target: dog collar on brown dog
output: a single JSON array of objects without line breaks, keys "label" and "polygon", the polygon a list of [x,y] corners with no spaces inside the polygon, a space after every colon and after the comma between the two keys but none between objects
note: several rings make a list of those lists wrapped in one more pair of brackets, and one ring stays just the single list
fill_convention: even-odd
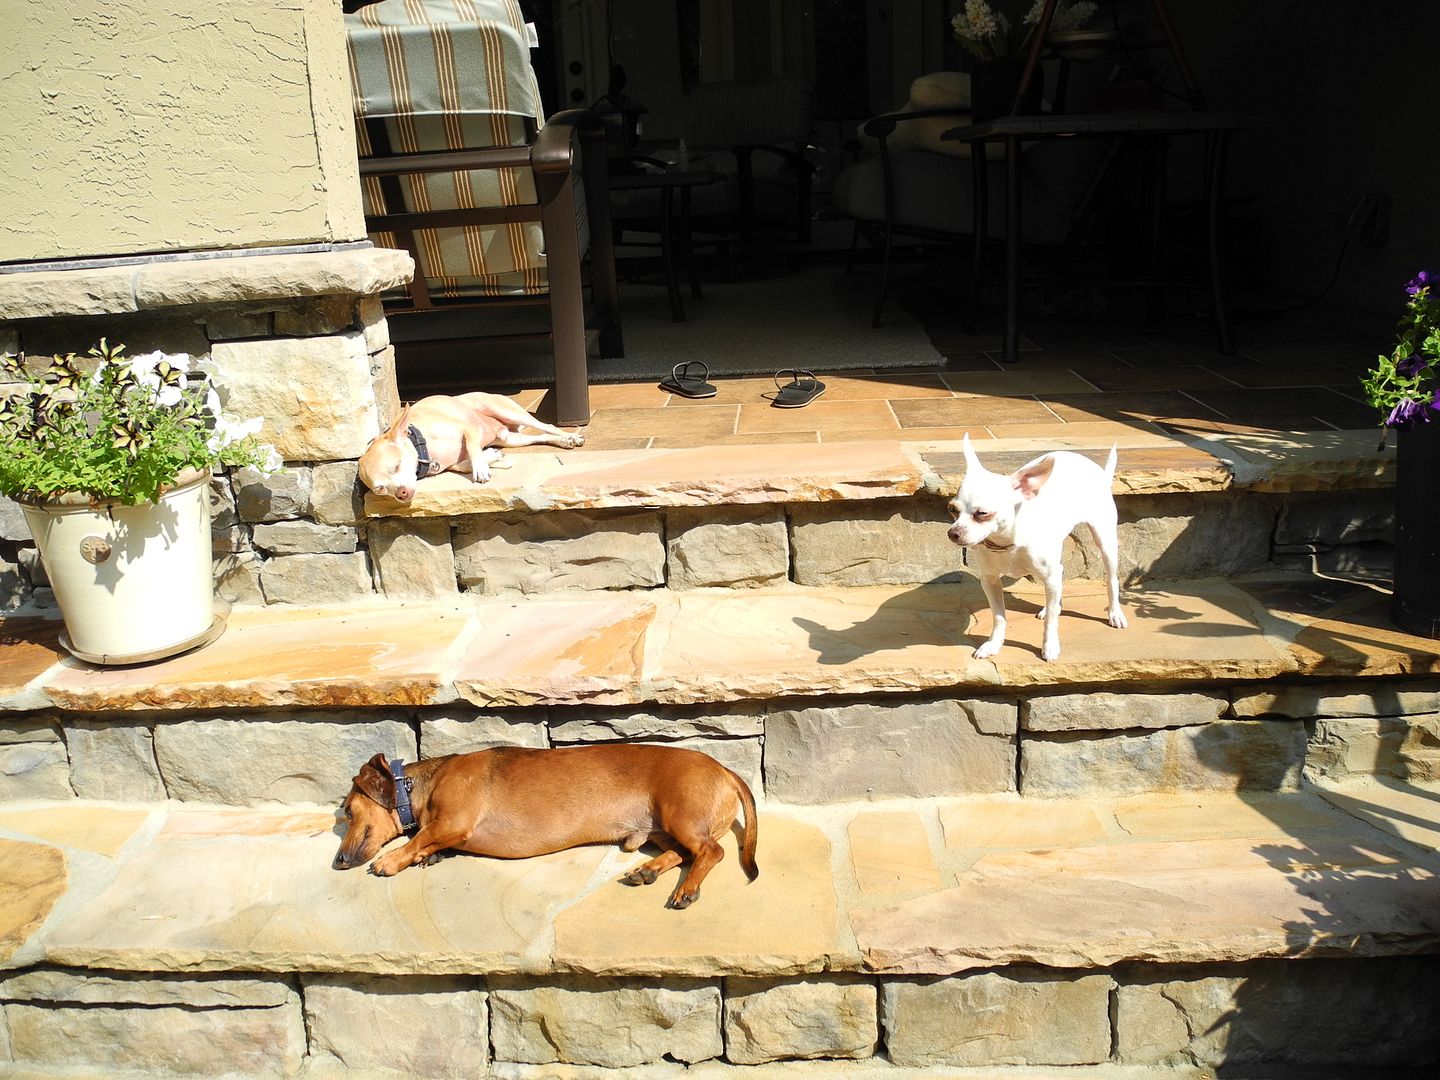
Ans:
[{"label": "dog collar on brown dog", "polygon": [[410,798],[413,779],[404,775],[404,762],[398,758],[390,761],[390,770],[395,781],[396,811],[400,819],[403,833],[408,835],[418,829],[418,824],[414,816]]},{"label": "dog collar on brown dog", "polygon": [[982,545],[993,551],[1006,551],[1010,550],[1014,547],[1014,543],[1001,545],[994,542],[988,538],[981,542]]}]

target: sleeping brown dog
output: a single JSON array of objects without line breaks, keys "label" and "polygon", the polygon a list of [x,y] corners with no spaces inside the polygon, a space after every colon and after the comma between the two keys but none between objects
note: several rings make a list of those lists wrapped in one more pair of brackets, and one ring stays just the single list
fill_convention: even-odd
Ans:
[{"label": "sleeping brown dog", "polygon": [[[406,766],[377,754],[362,767],[341,807],[347,827],[333,866],[344,870],[374,859],[369,871],[378,876],[391,876],[416,863],[429,864],[449,849],[502,858],[525,858],[591,843],[619,842],[626,852],[650,842],[662,848],[661,854],[631,869],[623,880],[629,884],[652,884],[660,874],[681,864],[687,852],[693,860],[690,872],[671,894],[667,906],[681,910],[695,901],[704,878],[725,855],[717,839],[730,829],[742,806],[745,813],[739,860],[750,881],[759,874],[755,861],[757,826],[753,794],[742,778],[703,753],[676,747],[618,744],[549,749],[499,748],[426,760]],[[384,845],[401,834],[411,834],[404,845],[375,859]]]}]

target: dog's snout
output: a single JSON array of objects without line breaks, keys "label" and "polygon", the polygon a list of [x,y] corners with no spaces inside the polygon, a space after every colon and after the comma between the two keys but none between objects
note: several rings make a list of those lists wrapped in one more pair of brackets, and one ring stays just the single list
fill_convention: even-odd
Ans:
[{"label": "dog's snout", "polygon": [[394,498],[399,501],[404,502],[410,501],[413,497],[415,490],[413,487],[405,486],[397,486],[394,492]]}]

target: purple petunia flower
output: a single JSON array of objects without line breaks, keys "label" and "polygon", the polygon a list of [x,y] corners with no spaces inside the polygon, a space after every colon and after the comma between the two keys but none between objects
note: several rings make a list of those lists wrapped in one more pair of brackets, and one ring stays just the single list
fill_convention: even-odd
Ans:
[{"label": "purple petunia flower", "polygon": [[1422,354],[1416,353],[1397,362],[1396,369],[1399,374],[1408,378],[1416,376],[1428,366],[1429,360]]},{"label": "purple petunia flower", "polygon": [[1407,398],[1397,403],[1387,418],[1384,422],[1386,426],[1395,427],[1404,427],[1417,420],[1426,422],[1430,420],[1429,411],[1435,408],[1435,402],[1426,403]]},{"label": "purple petunia flower", "polygon": [[1406,294],[1412,297],[1416,296],[1421,290],[1435,285],[1440,276],[1431,271],[1421,270],[1406,286]]}]

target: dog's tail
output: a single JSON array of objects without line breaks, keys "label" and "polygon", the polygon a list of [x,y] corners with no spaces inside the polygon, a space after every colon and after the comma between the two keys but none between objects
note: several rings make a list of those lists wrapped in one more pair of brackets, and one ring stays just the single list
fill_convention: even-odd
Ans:
[{"label": "dog's tail", "polygon": [[740,862],[748,880],[753,881],[759,876],[759,869],[755,859],[758,831],[758,825],[756,807],[752,792],[745,780],[732,770],[727,769],[743,807],[745,817],[739,854]]},{"label": "dog's tail", "polygon": [[1118,444],[1113,444],[1105,465],[1105,473],[1107,481],[1113,481],[1117,462],[1117,450]]}]

